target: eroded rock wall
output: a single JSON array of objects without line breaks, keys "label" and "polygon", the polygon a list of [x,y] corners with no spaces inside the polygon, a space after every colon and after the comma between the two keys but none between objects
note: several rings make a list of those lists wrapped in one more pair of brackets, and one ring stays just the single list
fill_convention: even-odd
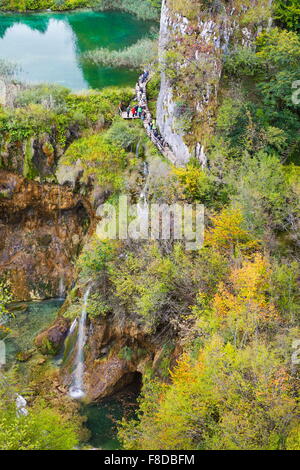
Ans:
[{"label": "eroded rock wall", "polygon": [[[119,321],[116,316],[111,315],[106,318],[98,318],[89,320],[87,340],[84,350],[85,356],[85,362],[84,383],[87,401],[97,402],[118,392],[128,385],[135,383],[141,376],[146,377],[149,373],[157,376],[162,380],[167,380],[170,368],[174,367],[179,356],[182,351],[179,346],[170,349],[166,349],[163,335],[157,335],[146,334],[144,330],[135,323],[129,320],[125,323]],[[74,369],[74,360],[76,352],[75,345],[65,357],[60,373],[61,383],[66,389],[70,388],[72,381],[72,373]],[[38,338],[38,342],[53,342],[53,336],[57,337],[61,332],[61,324],[63,320],[60,316],[53,325]]]},{"label": "eroded rock wall", "polygon": [[[174,93],[170,81],[167,76],[163,66],[162,65],[160,91],[157,103],[157,122],[161,133],[170,146],[176,158],[177,165],[184,165],[190,160],[190,152],[183,138],[184,132],[174,132],[174,124],[175,106]],[[171,39],[171,35],[175,28],[166,0],[163,0],[160,27],[159,51],[160,57],[160,63],[163,64],[164,60],[164,54],[168,49],[168,45]],[[184,30],[184,23],[182,23],[182,30]]]},{"label": "eroded rock wall", "polygon": [[240,44],[251,46],[256,35],[259,30],[259,19],[247,23],[240,20],[248,9],[235,0],[208,2],[186,0],[184,6],[178,7],[175,0],[163,0],[160,33],[160,52],[161,86],[157,106],[157,120],[161,133],[171,148],[176,157],[177,165],[185,165],[192,157],[196,157],[204,167],[207,162],[206,148],[213,132],[215,113],[218,103],[218,96],[222,74],[224,57],[230,47]]},{"label": "eroded rock wall", "polygon": [[0,268],[1,276],[6,278],[10,283],[12,293],[15,300],[41,299],[58,296],[62,290],[70,287],[74,278],[74,262],[81,248],[85,236],[93,220],[93,212],[88,201],[82,197],[74,194],[71,190],[51,184],[40,184],[17,175],[6,171],[0,171]]}]

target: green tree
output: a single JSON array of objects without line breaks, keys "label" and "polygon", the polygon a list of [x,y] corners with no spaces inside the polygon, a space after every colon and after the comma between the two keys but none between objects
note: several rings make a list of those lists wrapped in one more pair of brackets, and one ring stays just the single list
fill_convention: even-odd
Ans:
[{"label": "green tree", "polygon": [[299,31],[300,29],[300,6],[298,0],[274,0],[273,5],[274,17],[280,25],[287,28],[292,30]]},{"label": "green tree", "polygon": [[77,446],[78,442],[76,424],[74,424],[60,413],[54,409],[46,406],[46,402],[40,401],[39,405],[27,406],[27,415],[22,414],[16,405],[16,399],[20,392],[20,388],[18,384],[18,376],[15,370],[13,369],[4,374],[0,373],[0,448],[3,450],[72,450]]},{"label": "green tree", "polygon": [[299,428],[295,418],[298,407],[297,400],[293,395],[292,379],[287,370],[282,365],[276,351],[256,342],[241,350],[224,340],[218,335],[214,335],[207,342],[194,362],[186,353],[181,359],[172,375],[172,384],[157,387],[154,383],[146,385],[141,402],[141,410],[137,420],[130,422],[123,421],[120,432],[120,436],[126,449],[165,450],[218,449],[245,450],[297,448]]},{"label": "green tree", "polygon": [[3,450],[72,450],[79,443],[75,431],[70,423],[66,423],[58,413],[49,409],[30,409],[27,416],[20,415],[15,407],[12,403],[8,408],[4,409],[0,404],[0,448]]}]

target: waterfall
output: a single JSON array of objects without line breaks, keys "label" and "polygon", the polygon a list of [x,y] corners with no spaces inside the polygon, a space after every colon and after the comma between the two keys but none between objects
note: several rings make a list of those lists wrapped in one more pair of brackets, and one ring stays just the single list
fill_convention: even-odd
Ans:
[{"label": "waterfall", "polygon": [[147,161],[144,161],[143,166],[143,174],[146,178],[148,176],[149,172],[149,165]]},{"label": "waterfall", "polygon": [[27,416],[28,414],[27,406],[27,402],[24,397],[18,394],[16,396],[16,401],[17,415],[19,416],[24,415],[22,416]]},{"label": "waterfall", "polygon": [[136,158],[140,157],[139,156],[140,141],[141,140],[139,140],[136,147]]},{"label": "waterfall", "polygon": [[143,174],[145,178],[145,183],[143,188],[139,196],[139,199],[137,205],[137,217],[141,224],[144,225],[144,231],[148,230],[149,216],[149,210],[147,194],[148,192],[148,180],[149,170],[148,163],[144,161],[143,168]]},{"label": "waterfall", "polygon": [[77,318],[76,318],[71,325],[70,330],[69,328],[68,336],[72,335],[77,325]]},{"label": "waterfall", "polygon": [[[79,321],[78,328],[78,335],[77,339],[75,363],[75,369],[73,375],[73,382],[71,387],[69,391],[70,396],[75,399],[79,399],[84,397],[85,395],[83,379],[84,369],[84,353],[83,349],[85,344],[86,338],[85,330],[86,326],[87,310],[87,306],[89,294],[90,294],[91,286],[89,286],[84,294],[84,298],[81,316]],[[75,324],[74,321],[71,327],[75,328]]]},{"label": "waterfall", "polygon": [[65,277],[61,276],[59,282],[59,297],[60,299],[64,299],[65,297],[65,291],[64,278]]}]

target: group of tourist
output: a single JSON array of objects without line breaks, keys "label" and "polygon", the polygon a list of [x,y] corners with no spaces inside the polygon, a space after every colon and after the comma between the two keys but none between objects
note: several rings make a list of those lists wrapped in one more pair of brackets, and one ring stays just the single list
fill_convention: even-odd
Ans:
[{"label": "group of tourist", "polygon": [[[146,83],[149,77],[149,71],[145,71],[139,78],[139,81],[136,88],[136,92],[138,104],[134,105],[135,106],[129,105],[126,109],[126,113],[127,119],[140,119],[143,121],[149,135],[156,144],[162,148],[165,148],[167,145],[158,130],[156,120],[151,118],[151,115],[147,109]],[[122,115],[122,106],[120,106],[120,112]]]},{"label": "group of tourist", "polygon": [[166,142],[161,135],[158,130],[157,124],[155,119],[152,120],[147,123],[147,131],[150,136],[153,136],[157,144],[159,144],[160,147],[163,148],[167,147],[167,143]]}]

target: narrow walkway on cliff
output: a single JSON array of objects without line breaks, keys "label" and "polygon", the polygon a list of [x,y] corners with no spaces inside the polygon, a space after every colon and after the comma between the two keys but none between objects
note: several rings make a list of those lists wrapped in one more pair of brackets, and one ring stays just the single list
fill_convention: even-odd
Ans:
[{"label": "narrow walkway on cliff", "polygon": [[[136,96],[137,106],[142,109],[144,118],[142,120],[147,134],[162,155],[170,161],[176,166],[176,158],[169,146],[162,137],[159,133],[155,123],[155,127],[152,127],[152,123],[155,122],[153,119],[148,106],[147,93],[147,83],[151,80],[151,76],[149,72],[145,72],[140,76],[136,86]],[[141,117],[137,112],[134,116],[131,110],[130,112],[121,110],[120,113],[123,119],[141,119]]]}]

